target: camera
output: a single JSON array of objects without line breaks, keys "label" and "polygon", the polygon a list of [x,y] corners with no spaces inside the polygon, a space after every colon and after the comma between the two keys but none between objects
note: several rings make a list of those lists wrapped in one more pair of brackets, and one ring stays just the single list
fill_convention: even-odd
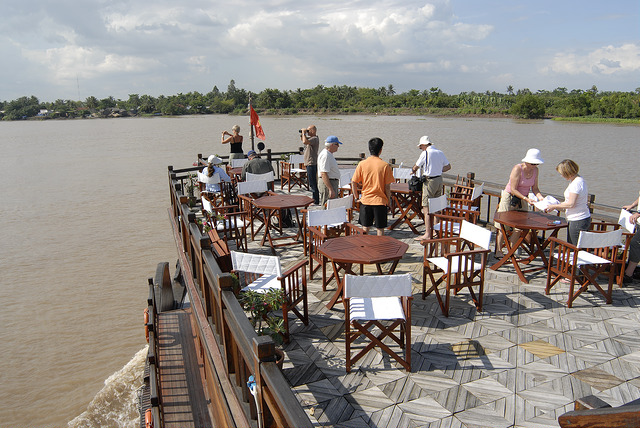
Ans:
[{"label": "camera", "polygon": [[299,129],[298,133],[299,132],[301,134],[307,130]]}]

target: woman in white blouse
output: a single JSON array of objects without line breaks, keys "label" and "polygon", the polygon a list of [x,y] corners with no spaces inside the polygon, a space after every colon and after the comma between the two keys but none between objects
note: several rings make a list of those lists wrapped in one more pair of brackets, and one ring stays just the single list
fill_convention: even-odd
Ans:
[{"label": "woman in white blouse", "polygon": [[566,210],[566,218],[568,222],[568,232],[567,240],[570,244],[577,245],[579,235],[581,231],[588,231],[591,221],[591,214],[587,203],[588,197],[588,190],[587,185],[583,178],[578,175],[579,167],[575,162],[569,159],[565,159],[559,163],[556,169],[563,177],[570,182],[565,190],[564,195],[565,199],[562,203],[550,205],[545,211],[559,210],[563,209]]}]

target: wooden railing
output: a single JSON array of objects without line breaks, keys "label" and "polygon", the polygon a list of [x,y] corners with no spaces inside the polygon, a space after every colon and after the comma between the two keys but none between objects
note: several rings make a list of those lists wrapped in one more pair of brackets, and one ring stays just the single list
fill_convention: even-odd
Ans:
[{"label": "wooden railing", "polygon": [[[261,427],[311,427],[312,423],[293,393],[282,373],[275,364],[275,344],[270,337],[257,335],[232,290],[232,276],[221,271],[211,250],[209,237],[200,232],[195,215],[186,203],[187,198],[182,192],[188,173],[202,167],[174,170],[169,166],[170,198],[172,206],[169,211],[179,254],[183,277],[188,291],[196,326],[198,351],[203,355],[206,391],[211,400],[210,411],[215,426],[238,427],[256,426],[259,419]],[[250,375],[256,380],[256,397],[252,396],[247,385]]]}]

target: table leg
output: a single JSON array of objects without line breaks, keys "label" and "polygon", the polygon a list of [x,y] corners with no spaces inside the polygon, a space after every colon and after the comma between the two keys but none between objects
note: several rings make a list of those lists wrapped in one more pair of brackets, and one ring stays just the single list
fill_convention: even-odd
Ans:
[{"label": "table leg", "polygon": [[339,272],[342,267],[344,271],[345,276],[348,273],[354,274],[351,268],[353,264],[349,263],[341,264],[332,260],[331,262],[333,267],[335,279],[336,279],[337,288],[334,294],[331,299],[326,305],[327,309],[332,309],[338,301],[344,302],[343,298],[344,280],[344,275],[340,278]]},{"label": "table leg", "polygon": [[503,231],[505,238],[505,244],[508,250],[507,254],[499,261],[495,264],[490,267],[492,270],[496,270],[506,263],[506,262],[511,261],[512,264],[521,281],[527,284],[529,283],[519,265],[517,257],[515,255],[516,250],[522,245],[525,240],[529,230],[525,229],[519,229],[521,233],[516,243],[511,245],[509,238],[510,237],[505,226],[501,224],[501,230]]}]

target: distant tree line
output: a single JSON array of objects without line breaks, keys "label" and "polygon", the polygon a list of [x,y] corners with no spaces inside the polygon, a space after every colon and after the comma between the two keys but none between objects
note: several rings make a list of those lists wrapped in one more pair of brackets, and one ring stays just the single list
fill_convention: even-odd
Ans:
[{"label": "distant tree line", "polygon": [[64,100],[59,99],[53,102],[41,102],[34,96],[0,102],[0,117],[5,120],[17,120],[41,117],[48,118],[104,117],[142,115],[245,114],[250,96],[255,110],[268,114],[388,114],[499,115],[506,115],[525,118],[564,117],[580,117],[634,119],[640,119],[640,87],[633,92],[601,92],[594,86],[588,90],[557,88],[553,91],[539,90],[535,93],[527,89],[514,91],[513,86],[508,86],[506,93],[490,92],[465,92],[455,95],[446,94],[437,87],[422,91],[414,89],[398,94],[391,85],[378,88],[362,88],[343,85],[328,87],[320,85],[310,89],[285,90],[267,89],[255,94],[236,87],[232,79],[225,93],[214,87],[207,95],[198,92],[156,97],[131,93],[126,101],[110,97],[101,99],[91,96],[82,101]]}]

